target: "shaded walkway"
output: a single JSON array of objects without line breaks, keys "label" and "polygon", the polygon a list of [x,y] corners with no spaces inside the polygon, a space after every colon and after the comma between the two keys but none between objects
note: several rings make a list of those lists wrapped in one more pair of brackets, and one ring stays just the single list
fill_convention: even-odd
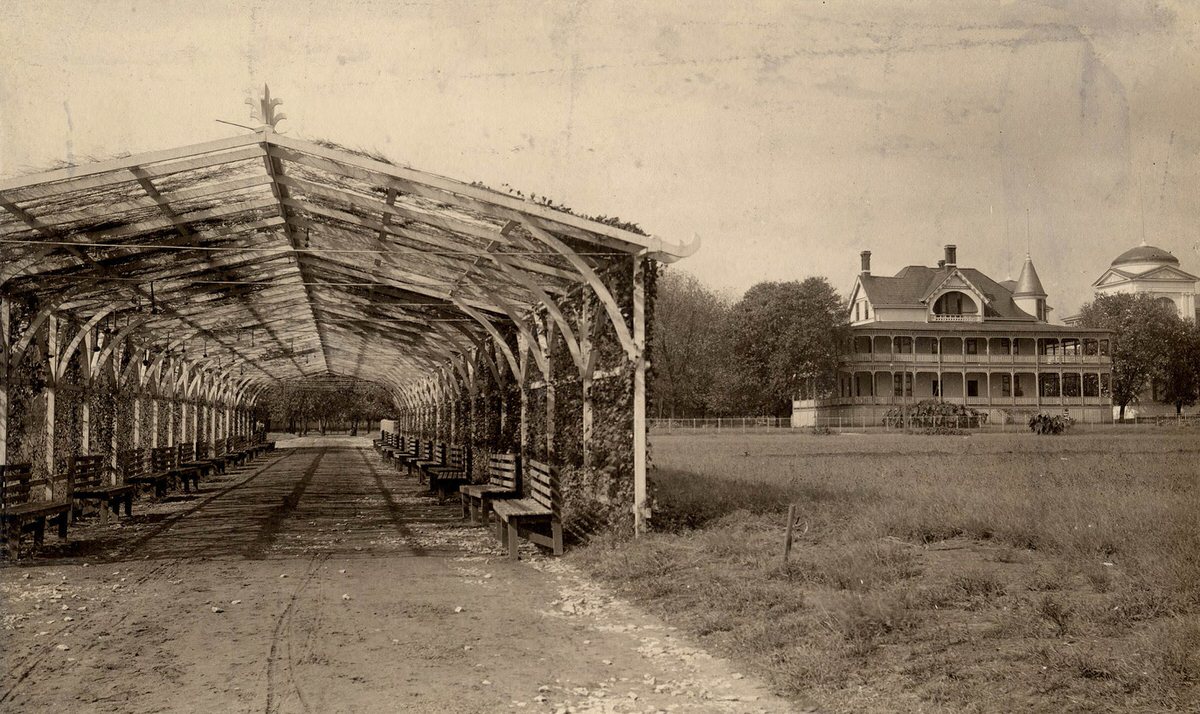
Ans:
[{"label": "shaded walkway", "polygon": [[534,567],[506,562],[481,529],[462,526],[454,506],[439,506],[411,480],[382,467],[373,452],[336,438],[280,450],[269,460],[210,481],[190,500],[143,509],[144,515],[105,535],[104,548],[91,547],[87,528],[73,558],[50,557],[0,571],[6,625],[0,647],[4,654],[0,707],[7,711],[40,711],[71,707],[92,711],[324,712],[329,711],[492,711],[516,708],[519,701],[539,711],[569,704],[577,710],[640,711],[673,703],[708,711],[747,711],[767,704],[702,698],[702,688],[662,684],[680,678],[680,662],[646,648],[645,632],[672,641],[662,625],[633,614],[619,628],[602,622],[598,593],[570,594],[561,563]]}]

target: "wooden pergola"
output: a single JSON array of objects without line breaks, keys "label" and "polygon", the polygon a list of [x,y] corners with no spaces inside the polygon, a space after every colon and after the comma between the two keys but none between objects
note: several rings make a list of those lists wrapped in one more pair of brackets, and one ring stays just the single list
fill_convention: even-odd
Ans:
[{"label": "wooden pergola", "polygon": [[[635,519],[639,529],[646,514],[645,375],[646,366],[645,273],[651,261],[674,261],[697,248],[668,242],[624,225],[581,217],[552,205],[400,166],[331,145],[301,140],[276,133],[278,101],[265,92],[259,110],[262,127],[247,135],[0,180],[0,464],[6,463],[10,373],[37,343],[46,354],[47,464],[52,470],[55,384],[73,357],[89,380],[103,374],[143,395],[171,393],[191,404],[190,429],[217,437],[250,429],[249,410],[269,386],[290,380],[337,377],[375,381],[388,387],[400,412],[425,409],[450,385],[471,382],[481,355],[494,376],[507,369],[523,386],[548,370],[547,334],[562,336],[585,387],[584,430],[588,429],[587,387],[596,365],[589,321],[608,321],[634,371]],[[614,295],[602,277],[615,269],[630,272],[632,295]],[[565,310],[563,302],[584,290],[600,309],[595,312]],[[25,309],[20,325],[13,317],[15,305]]]}]

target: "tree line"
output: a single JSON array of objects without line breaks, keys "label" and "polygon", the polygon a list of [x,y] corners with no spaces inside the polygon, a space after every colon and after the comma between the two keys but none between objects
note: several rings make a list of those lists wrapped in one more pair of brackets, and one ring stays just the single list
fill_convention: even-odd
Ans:
[{"label": "tree line", "polygon": [[659,279],[653,337],[654,399],[653,417],[684,418],[736,415],[788,416],[793,398],[827,394],[836,383],[839,346],[847,334],[843,299],[825,277],[811,277],[798,281],[760,282],[735,301],[717,292],[688,273],[667,268]]}]

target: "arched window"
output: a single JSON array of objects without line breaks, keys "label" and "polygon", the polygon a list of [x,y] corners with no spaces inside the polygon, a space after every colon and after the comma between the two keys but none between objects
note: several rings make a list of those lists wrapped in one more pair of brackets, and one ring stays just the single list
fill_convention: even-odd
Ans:
[{"label": "arched window", "polygon": [[958,291],[951,291],[942,295],[936,300],[933,310],[936,315],[972,315],[977,313],[977,307],[975,302],[968,294]]}]

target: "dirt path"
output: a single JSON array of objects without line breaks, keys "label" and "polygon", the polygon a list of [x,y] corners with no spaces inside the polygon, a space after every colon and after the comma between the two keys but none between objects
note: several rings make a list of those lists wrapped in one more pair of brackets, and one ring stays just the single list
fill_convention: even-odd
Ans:
[{"label": "dirt path", "polygon": [[139,503],[134,517],[107,528],[81,523],[66,546],[49,545],[43,557],[0,568],[3,615],[0,710],[281,712],[384,711],[477,712],[504,711],[790,711],[788,703],[770,696],[764,686],[686,644],[672,629],[609,596],[561,560],[533,557],[512,565],[482,529],[463,526],[455,506],[438,506],[411,480],[383,468],[375,454],[358,440],[332,438],[300,440],[247,468],[208,480],[194,497],[155,504]]}]

